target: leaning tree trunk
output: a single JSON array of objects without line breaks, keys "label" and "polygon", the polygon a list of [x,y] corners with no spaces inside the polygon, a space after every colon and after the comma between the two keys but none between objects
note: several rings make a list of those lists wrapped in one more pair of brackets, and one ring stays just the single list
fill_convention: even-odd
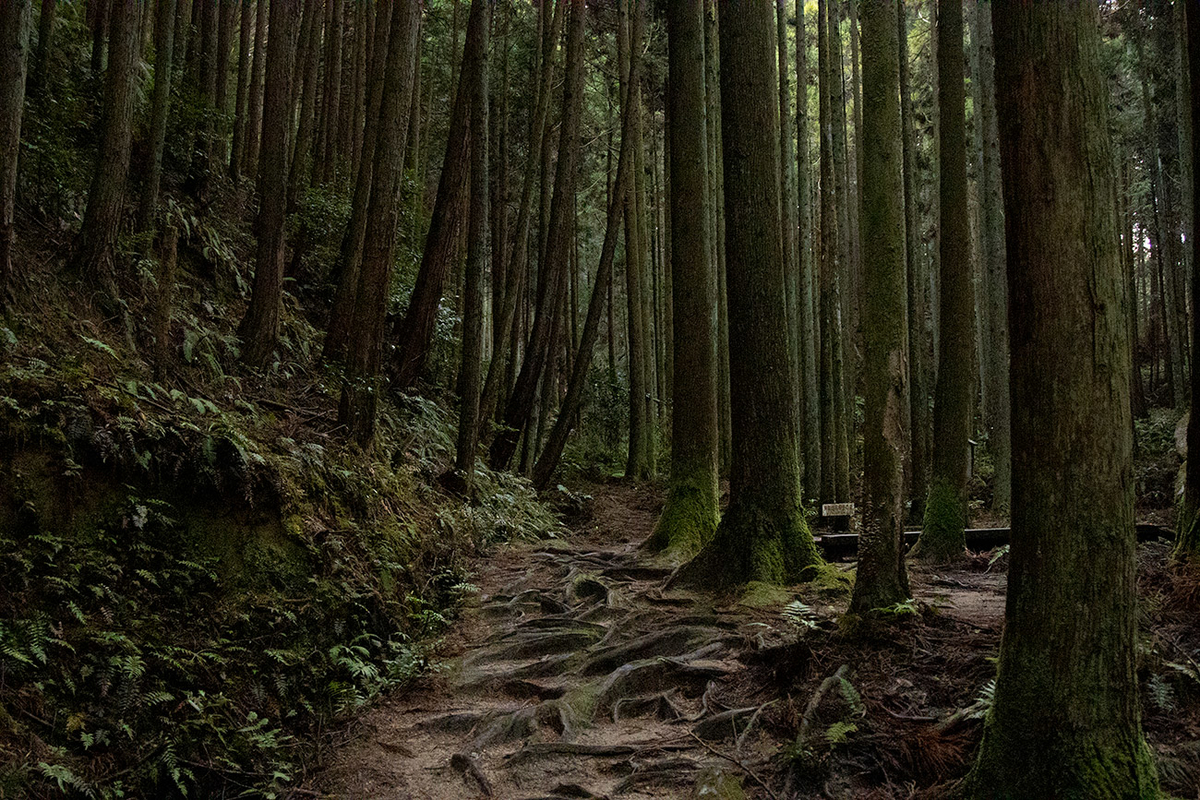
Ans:
[{"label": "leaning tree trunk", "polygon": [[674,366],[670,481],[666,506],[647,545],[654,550],[670,549],[690,556],[710,540],[718,524],[717,420],[716,277],[711,261],[708,237],[709,220],[706,166],[708,154],[705,103],[703,0],[672,0],[668,7],[669,65],[668,111],[670,144],[671,260]]},{"label": "leaning tree trunk", "polygon": [[116,300],[115,267],[115,245],[121,226],[131,149],[135,94],[134,81],[139,39],[137,0],[114,0],[111,11],[112,32],[105,86],[105,103],[100,145],[86,210],[73,262],[74,269],[101,289],[110,301]]},{"label": "leaning tree trunk", "polygon": [[250,304],[238,330],[243,345],[242,359],[248,366],[260,368],[266,365],[278,342],[285,259],[284,225],[287,199],[287,165],[289,130],[289,85],[295,54],[294,39],[297,11],[296,4],[275,0],[270,7],[270,36],[268,45],[261,145],[262,160],[259,181],[260,206],[257,223],[258,237],[255,273]]},{"label": "leaning tree trunk", "polygon": [[714,537],[678,575],[685,584],[708,589],[728,588],[754,580],[778,583],[799,582],[810,568],[821,563],[801,506],[791,379],[785,368],[789,351],[779,233],[779,118],[776,102],[776,53],[772,35],[773,9],[769,3],[721,2],[719,6],[720,21],[722,124],[725,155],[727,282],[730,328],[733,452],[730,480],[730,503]]},{"label": "leaning tree trunk", "polygon": [[920,557],[941,561],[961,555],[965,548],[964,530],[967,522],[966,489],[968,477],[968,443],[973,422],[974,395],[975,309],[971,262],[971,243],[967,204],[965,105],[962,0],[942,0],[938,7],[938,40],[940,139],[940,260],[941,264],[939,362],[934,409],[934,446],[931,481],[923,529],[917,548]]},{"label": "leaning tree trunk", "polygon": [[859,539],[858,566],[850,610],[860,616],[905,600],[910,596],[903,549],[904,498],[903,459],[906,444],[907,372],[906,256],[903,173],[903,152],[899,90],[899,53],[896,4],[868,1],[862,5],[862,182],[861,234],[864,270],[864,308],[863,321],[865,405],[863,431],[863,528]]},{"label": "leaning tree trunk", "polygon": [[0,311],[4,308],[12,283],[12,249],[14,241],[14,215],[21,123],[24,104],[31,6],[31,0],[7,0],[0,8]]},{"label": "leaning tree trunk", "polygon": [[1153,758],[1141,734],[1136,662],[1138,645],[1128,323],[1113,194],[1113,156],[1107,117],[1108,86],[1101,56],[1097,5],[1084,1],[1043,3],[995,0],[996,76],[1006,218],[1013,396],[1027,399],[1012,408],[1013,508],[1007,607],[994,702],[966,794],[975,798],[1160,798]]}]

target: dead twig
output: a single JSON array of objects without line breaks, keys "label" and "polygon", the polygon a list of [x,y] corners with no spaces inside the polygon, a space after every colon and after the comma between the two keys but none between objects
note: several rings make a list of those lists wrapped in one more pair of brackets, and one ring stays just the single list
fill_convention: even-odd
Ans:
[{"label": "dead twig", "polygon": [[705,749],[714,755],[725,760],[729,761],[738,767],[759,785],[768,795],[773,800],[779,800],[778,796],[764,780],[751,768],[739,759],[734,756],[725,753],[713,747],[698,737],[693,732],[688,734]]}]

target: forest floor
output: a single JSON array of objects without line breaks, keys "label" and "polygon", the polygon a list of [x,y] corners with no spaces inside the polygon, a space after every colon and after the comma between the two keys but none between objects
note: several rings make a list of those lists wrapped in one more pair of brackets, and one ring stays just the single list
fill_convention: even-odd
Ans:
[{"label": "forest floor", "polygon": [[[638,552],[663,504],[660,490],[617,483],[583,487],[594,495],[566,538],[508,544],[480,561],[475,581],[480,591],[438,650],[438,663],[419,682],[354,723],[305,794],[354,800],[473,798],[537,799],[582,798],[935,798],[969,769],[988,702],[1003,621],[1006,557],[980,554],[943,569],[909,563],[914,603],[896,608],[884,624],[851,632],[838,628],[849,594],[833,570],[822,580],[785,591],[758,587],[739,598],[714,598],[663,588],[673,569]],[[1141,547],[1145,724],[1168,790],[1187,798],[1200,796],[1200,636],[1194,624],[1200,581],[1169,570],[1165,543]]]}]

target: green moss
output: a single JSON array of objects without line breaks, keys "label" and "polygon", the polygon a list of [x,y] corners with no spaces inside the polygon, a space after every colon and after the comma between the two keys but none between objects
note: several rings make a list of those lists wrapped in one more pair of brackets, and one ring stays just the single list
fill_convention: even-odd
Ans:
[{"label": "green moss", "polygon": [[709,768],[701,773],[689,797],[698,800],[745,800],[746,795],[742,786],[741,777],[713,768]]},{"label": "green moss", "polygon": [[779,585],[787,585],[803,582],[812,576],[813,570],[824,563],[817,550],[800,507],[783,512],[763,510],[750,503],[733,503],[726,512],[714,537],[695,558],[681,569],[677,579],[681,585],[708,591],[727,591],[755,581]]},{"label": "green moss", "polygon": [[759,581],[751,581],[746,584],[739,600],[739,604],[752,608],[760,609],[765,608],[782,607],[795,599],[795,594],[787,588],[773,584]]},{"label": "green moss", "polygon": [[935,481],[930,488],[922,533],[912,555],[929,561],[944,562],[960,557],[965,550],[966,505],[954,487],[943,481]]},{"label": "green moss", "polygon": [[648,550],[685,560],[695,555],[711,540],[718,526],[719,518],[716,495],[713,487],[704,487],[690,481],[678,481],[671,484],[666,505],[651,536],[643,545]]}]

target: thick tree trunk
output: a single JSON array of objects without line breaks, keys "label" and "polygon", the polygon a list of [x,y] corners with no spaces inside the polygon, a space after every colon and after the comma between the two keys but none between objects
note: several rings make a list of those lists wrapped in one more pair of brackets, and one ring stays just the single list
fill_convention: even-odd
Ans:
[{"label": "thick tree trunk", "polygon": [[[489,84],[488,43],[491,20],[490,0],[473,0],[468,30],[468,50],[475,62],[463,73],[471,75],[471,169],[470,188],[471,194],[466,267],[464,278],[464,308],[459,382],[460,402],[455,468],[464,479],[468,492],[472,486],[479,435],[479,406],[482,377],[483,337],[483,284],[490,236],[489,179]],[[480,40],[472,44],[472,36]]]},{"label": "thick tree trunk", "polygon": [[922,535],[917,547],[920,557],[942,561],[960,555],[965,549],[964,531],[967,519],[968,442],[973,423],[974,396],[975,310],[971,262],[971,240],[967,203],[965,105],[962,0],[941,0],[938,9],[938,40],[940,140],[940,309],[939,366],[935,392],[932,476]]},{"label": "thick tree trunk", "polygon": [[137,4],[135,0],[115,0],[112,7],[110,61],[105,80],[105,101],[100,145],[83,223],[78,238],[73,268],[100,288],[110,302],[116,299],[114,251],[122,220],[131,146],[134,105],[134,82],[139,36]]},{"label": "thick tree trunk", "polygon": [[862,230],[864,277],[864,321],[863,528],[859,539],[858,566],[850,610],[860,616],[908,599],[909,589],[903,551],[904,510],[903,456],[906,448],[905,418],[908,405],[907,362],[906,244],[905,238],[902,128],[899,95],[899,48],[896,4],[868,2],[862,7],[863,103],[862,142]]},{"label": "thick tree trunk", "polygon": [[674,327],[673,343],[675,376],[672,403],[671,470],[667,502],[647,546],[655,550],[669,549],[684,555],[692,555],[711,539],[718,522],[717,424],[716,277],[710,257],[705,92],[703,0],[672,0],[668,7],[669,76],[668,106],[670,147],[671,255]]},{"label": "thick tree trunk", "polygon": [[995,0],[996,78],[1006,217],[1013,396],[1038,400],[1013,405],[1013,509],[1007,609],[994,701],[968,791],[975,798],[1160,798],[1151,752],[1142,738],[1136,669],[1137,613],[1128,334],[1113,195],[1113,160],[1107,116],[1108,90],[1100,50],[1097,5],[1087,2],[1035,3]]},{"label": "thick tree trunk", "polygon": [[171,87],[172,83],[176,0],[160,0],[157,4],[157,17],[155,25],[155,49],[156,55],[150,133],[150,150],[146,168],[146,180],[139,207],[138,228],[141,232],[153,229],[160,189],[163,155],[171,98]]},{"label": "thick tree trunk", "polygon": [[0,312],[4,309],[12,284],[13,273],[12,252],[14,241],[14,215],[21,126],[25,97],[29,36],[32,0],[8,0],[0,6]]},{"label": "thick tree trunk", "polygon": [[369,219],[361,268],[359,272],[356,311],[350,332],[346,368],[346,381],[339,408],[339,422],[347,427],[348,437],[363,447],[369,446],[373,438],[380,385],[383,343],[395,239],[398,221],[398,194],[408,127],[404,118],[410,107],[421,3],[399,2],[392,11],[377,142],[375,147]]},{"label": "thick tree trunk", "polygon": [[727,280],[729,310],[733,420],[733,457],[730,481],[730,504],[713,539],[679,573],[682,582],[709,590],[727,588],[755,580],[784,584],[799,581],[820,559],[806,524],[800,500],[794,405],[789,374],[779,366],[787,362],[789,348],[780,250],[778,112],[775,44],[772,40],[772,9],[768,3],[719,3],[721,50],[722,137],[727,145],[725,153]]},{"label": "thick tree trunk", "polygon": [[239,335],[243,343],[242,360],[251,367],[260,368],[266,365],[278,342],[285,258],[284,224],[287,200],[287,165],[289,130],[289,84],[294,68],[297,7],[294,3],[272,0],[270,11],[270,38],[268,44],[261,147],[262,159],[259,181],[260,206],[257,224],[258,237],[255,274],[250,305],[239,327]]}]

